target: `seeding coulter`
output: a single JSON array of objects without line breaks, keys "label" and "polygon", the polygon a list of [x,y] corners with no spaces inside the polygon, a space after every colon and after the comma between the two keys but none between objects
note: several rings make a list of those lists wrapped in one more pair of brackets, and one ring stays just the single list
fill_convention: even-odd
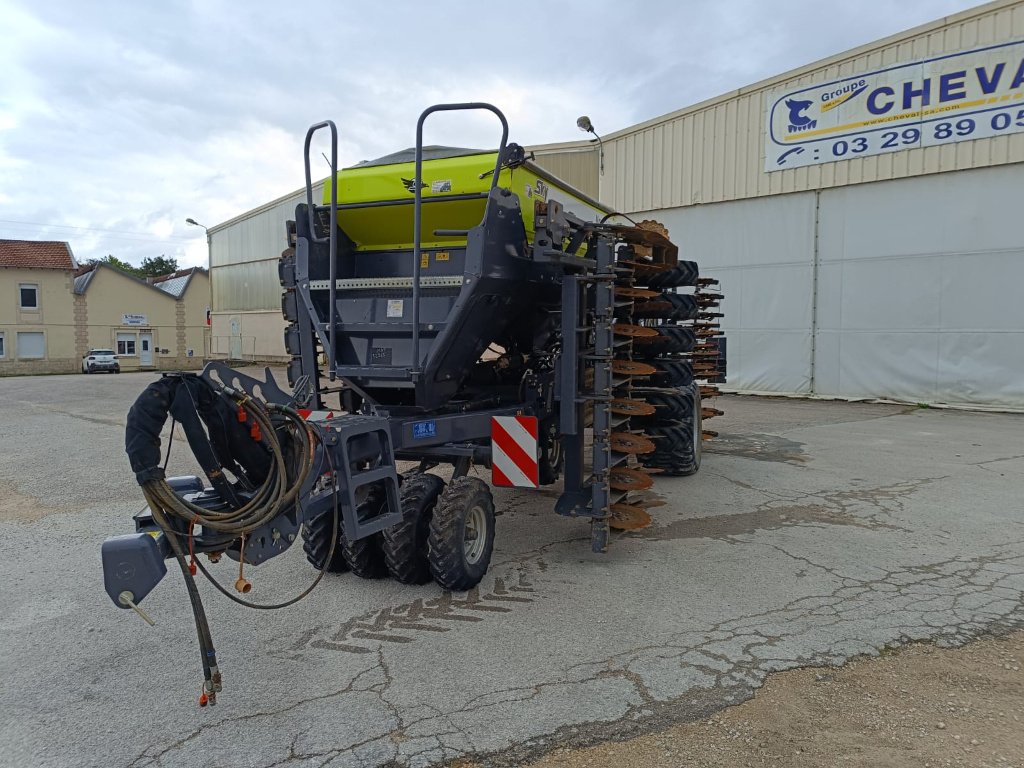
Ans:
[{"label": "seeding coulter", "polygon": [[[700,467],[704,420],[720,413],[704,404],[726,373],[716,280],[700,276],[695,262],[681,259],[664,226],[616,214],[536,165],[520,146],[508,142],[508,122],[495,106],[476,103],[431,106],[418,119],[415,149],[338,171],[336,127],[330,121],[311,127],[305,141],[306,203],[298,206],[279,265],[288,354],[288,389],[281,388],[267,369],[262,380],[213,361],[199,374],[168,373],[145,390],[129,412],[125,446],[149,508],[135,517],[136,533],[106,540],[102,550],[106,590],[116,605],[146,614],[138,605],[166,573],[165,561],[174,559],[183,573],[195,617],[205,673],[201,703],[214,703],[222,682],[195,577],[200,570],[228,598],[253,607],[284,607],[310,592],[274,606],[249,602],[245,565],[258,565],[300,541],[318,576],[338,570],[458,591],[472,589],[487,572],[496,530],[491,485],[533,489],[561,482],[555,513],[589,520],[593,551],[606,551],[611,529],[637,529],[650,524],[656,478],[694,474]],[[491,111],[503,128],[497,152],[423,146],[423,122],[435,112],[472,109]],[[159,437],[169,415],[182,429],[206,477],[165,477]],[[320,129],[331,133],[331,173],[320,202],[313,200],[309,145]],[[234,593],[215,578],[207,564],[225,556],[239,564]],[[474,468],[490,469],[490,486]]]}]

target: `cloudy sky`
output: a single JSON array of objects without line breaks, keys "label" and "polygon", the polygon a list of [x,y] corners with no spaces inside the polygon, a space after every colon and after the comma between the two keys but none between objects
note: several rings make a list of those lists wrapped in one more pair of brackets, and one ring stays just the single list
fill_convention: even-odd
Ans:
[{"label": "cloudy sky", "polygon": [[[206,264],[204,232],[184,223],[189,216],[210,227],[303,185],[302,145],[307,125],[329,117],[338,122],[343,166],[413,145],[416,117],[425,106],[442,101],[488,100],[507,112],[514,140],[524,144],[577,140],[576,116],[588,113],[599,133],[608,133],[974,5],[970,0],[863,0],[671,0],[627,3],[620,0],[519,0],[513,3],[383,0],[377,2],[170,0],[155,2],[89,0],[0,0],[0,238],[69,240],[79,260],[111,254],[137,264],[145,256],[172,255],[184,266]],[[429,125],[427,142],[486,147],[497,143],[494,125],[485,118],[440,116]]]}]

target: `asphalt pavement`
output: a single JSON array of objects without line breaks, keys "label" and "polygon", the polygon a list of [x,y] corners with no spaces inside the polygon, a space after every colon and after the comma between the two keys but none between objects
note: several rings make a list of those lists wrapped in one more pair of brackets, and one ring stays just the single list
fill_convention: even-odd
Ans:
[{"label": "asphalt pavement", "polygon": [[[557,486],[537,492],[497,489],[498,530],[491,570],[479,588],[461,595],[332,573],[309,598],[284,611],[252,611],[228,602],[200,582],[226,682],[216,708],[197,708],[201,679],[195,634],[182,581],[173,570],[144,603],[156,626],[112,605],[103,590],[99,550],[104,537],[131,531],[131,515],[144,505],[123,451],[124,414],[152,374],[0,378],[0,766],[232,766],[425,766],[466,758],[486,765],[511,766],[558,746],[622,738],[700,717],[750,697],[772,671],[808,665],[829,665],[917,640],[956,645],[1024,623],[1024,416],[882,405],[726,396],[716,402],[727,414],[711,423],[722,435],[706,445],[703,469],[691,478],[659,478],[655,488],[666,500],[648,530],[616,535],[607,555],[591,554],[586,523],[554,514]],[[271,602],[299,593],[316,575],[298,548],[248,573],[256,585],[249,598]],[[184,446],[176,442],[170,469],[193,471]],[[233,564],[223,561],[215,572],[231,583]]]}]

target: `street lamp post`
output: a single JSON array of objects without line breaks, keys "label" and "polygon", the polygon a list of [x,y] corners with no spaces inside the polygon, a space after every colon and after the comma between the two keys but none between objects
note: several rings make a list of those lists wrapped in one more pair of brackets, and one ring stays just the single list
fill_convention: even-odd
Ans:
[{"label": "street lamp post", "polygon": [[209,286],[210,291],[208,299],[209,303],[207,309],[205,342],[204,346],[207,347],[204,357],[208,357],[212,356],[212,323],[213,289],[212,252],[212,245],[210,233],[208,228],[189,216],[185,221],[186,225],[196,226],[202,228],[206,234],[207,244],[207,255]]}]

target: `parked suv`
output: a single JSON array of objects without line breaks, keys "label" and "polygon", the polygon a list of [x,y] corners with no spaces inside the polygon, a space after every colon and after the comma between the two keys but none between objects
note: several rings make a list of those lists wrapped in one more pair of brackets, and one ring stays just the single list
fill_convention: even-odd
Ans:
[{"label": "parked suv", "polygon": [[109,371],[120,374],[120,366],[114,351],[109,349],[96,349],[89,351],[82,361],[82,371],[85,373],[94,373],[100,371]]}]

